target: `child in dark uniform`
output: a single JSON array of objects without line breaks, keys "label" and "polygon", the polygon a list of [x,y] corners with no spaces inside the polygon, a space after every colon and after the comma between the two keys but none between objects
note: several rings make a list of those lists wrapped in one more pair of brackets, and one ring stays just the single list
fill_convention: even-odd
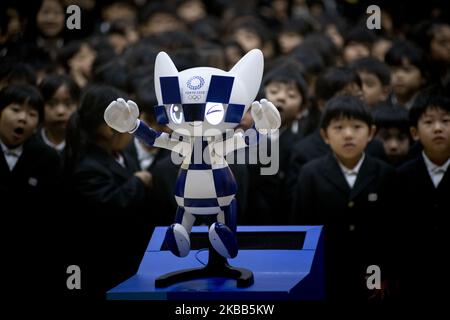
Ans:
[{"label": "child in dark uniform", "polygon": [[37,131],[38,125],[43,118],[43,102],[39,91],[34,87],[26,85],[12,85],[2,90],[0,94],[0,184],[0,194],[3,199],[3,205],[12,205],[22,207],[25,203],[20,199],[27,199],[26,203],[33,203],[33,205],[43,205],[51,197],[57,183],[60,163],[57,153],[36,139],[34,135]]},{"label": "child in dark uniform", "polygon": [[420,94],[415,101],[410,111],[411,134],[415,140],[419,140],[423,146],[423,152],[413,159],[402,165],[398,170],[401,196],[399,201],[402,205],[401,212],[405,213],[398,222],[399,236],[404,242],[400,252],[405,253],[402,267],[403,273],[402,294],[408,301],[418,299],[422,301],[426,300],[437,301],[444,298],[443,290],[448,287],[448,263],[445,257],[449,241],[446,218],[450,210],[450,115],[450,99],[437,89],[429,89]]},{"label": "child in dark uniform", "polygon": [[383,231],[385,209],[389,207],[391,193],[389,189],[393,181],[394,169],[384,163],[364,153],[364,149],[374,134],[374,127],[370,113],[361,100],[352,96],[345,95],[332,98],[327,104],[321,119],[321,135],[333,152],[307,163],[301,170],[294,199],[294,208],[292,218],[294,224],[324,224],[326,276],[328,296],[330,300],[366,301],[373,292],[369,292],[366,285],[367,267],[374,264],[381,267],[387,259],[383,255],[384,245],[382,240],[386,235]]},{"label": "child in dark uniform", "polygon": [[44,100],[44,123],[38,135],[45,143],[62,154],[65,146],[65,139],[67,122],[71,115],[78,107],[80,90],[76,83],[69,77],[65,75],[51,75],[45,78],[44,78],[39,87]]},{"label": "child in dark uniform", "polygon": [[29,285],[29,278],[22,276],[30,271],[30,267],[40,276],[33,280],[33,284],[49,293],[55,292],[55,276],[60,265],[54,248],[55,238],[54,227],[57,222],[55,214],[59,203],[58,185],[60,168],[60,159],[56,151],[52,149],[36,138],[34,134],[43,118],[43,102],[38,90],[34,87],[27,85],[12,85],[0,91],[0,198],[3,228],[8,229],[8,245],[3,246],[2,255],[4,260],[3,269],[8,288],[23,288]]},{"label": "child in dark uniform", "polygon": [[119,90],[106,86],[96,86],[88,89],[83,96],[80,107],[70,118],[67,133],[65,156],[65,174],[69,183],[68,190],[68,209],[72,210],[76,218],[72,223],[73,230],[71,247],[73,260],[84,272],[82,287],[86,289],[82,292],[93,298],[104,299],[107,291],[136,272],[152,231],[152,214],[148,197],[148,187],[151,182],[150,172],[141,170],[137,162],[124,151],[132,139],[132,135],[119,133],[107,126],[103,118],[104,112],[110,101],[125,96]]}]

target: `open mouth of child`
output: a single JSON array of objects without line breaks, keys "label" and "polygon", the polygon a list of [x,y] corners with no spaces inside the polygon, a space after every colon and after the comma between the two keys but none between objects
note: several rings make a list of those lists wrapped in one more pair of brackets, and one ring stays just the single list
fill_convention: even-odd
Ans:
[{"label": "open mouth of child", "polygon": [[20,136],[22,136],[24,133],[24,129],[21,127],[17,127],[19,128],[15,128],[14,131],[15,135]]}]

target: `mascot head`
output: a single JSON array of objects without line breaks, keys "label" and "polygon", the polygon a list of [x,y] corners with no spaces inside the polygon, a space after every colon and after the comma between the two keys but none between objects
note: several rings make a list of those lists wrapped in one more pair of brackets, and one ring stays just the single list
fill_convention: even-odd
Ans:
[{"label": "mascot head", "polygon": [[264,62],[262,53],[258,48],[249,52],[228,72],[216,68],[204,67],[192,68],[179,72],[170,58],[165,52],[160,52],[156,58],[155,67],[155,88],[158,104],[155,108],[155,112],[158,123],[166,125],[179,134],[194,136],[214,136],[222,133],[226,130],[235,128],[240,122],[242,117],[256,97],[261,83]]}]

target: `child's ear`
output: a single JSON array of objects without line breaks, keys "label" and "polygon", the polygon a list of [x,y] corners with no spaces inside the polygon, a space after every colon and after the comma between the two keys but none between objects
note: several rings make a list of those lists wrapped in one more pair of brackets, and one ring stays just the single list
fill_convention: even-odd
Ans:
[{"label": "child's ear", "polygon": [[327,144],[329,144],[329,142],[326,130],[325,130],[321,128],[320,130],[320,134],[322,138],[325,142]]},{"label": "child's ear", "polygon": [[411,137],[414,139],[412,140],[418,141],[419,139],[418,131],[416,127],[410,127],[410,131]]}]

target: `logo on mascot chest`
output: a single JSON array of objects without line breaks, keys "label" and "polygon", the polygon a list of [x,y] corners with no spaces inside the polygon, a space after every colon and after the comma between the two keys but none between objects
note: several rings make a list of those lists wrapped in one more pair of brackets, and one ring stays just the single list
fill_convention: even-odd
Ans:
[{"label": "logo on mascot chest", "polygon": [[205,80],[200,76],[193,76],[188,80],[186,84],[189,89],[192,90],[198,90],[205,84]]}]

